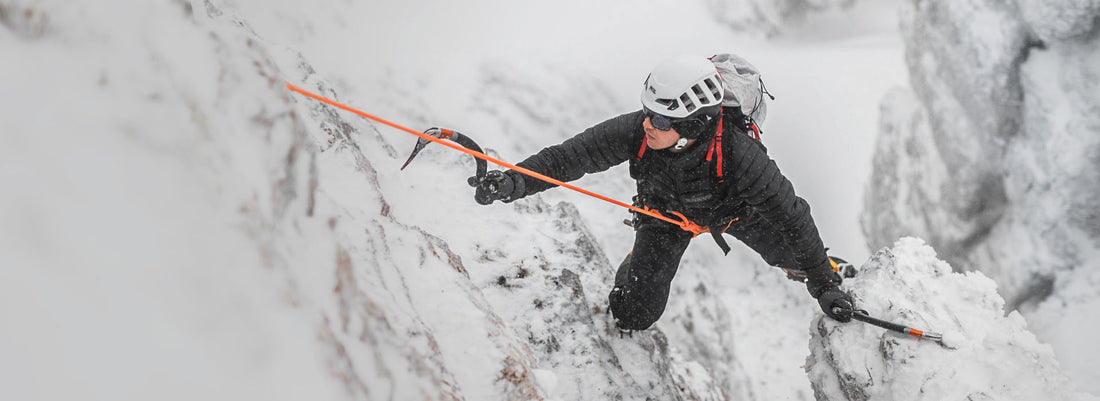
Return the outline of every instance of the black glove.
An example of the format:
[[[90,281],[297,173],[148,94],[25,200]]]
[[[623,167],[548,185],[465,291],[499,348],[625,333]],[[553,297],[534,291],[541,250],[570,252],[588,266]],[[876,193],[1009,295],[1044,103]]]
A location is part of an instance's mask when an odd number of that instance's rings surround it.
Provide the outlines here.
[[[846,322],[850,321],[854,310],[854,305],[851,296],[835,285],[831,285],[826,287],[817,299],[820,306],[827,316],[841,322]]]
[[[488,205],[497,199],[507,203],[525,196],[525,183],[523,177],[519,174],[513,171],[503,172],[499,170],[493,170],[487,172],[484,178],[479,180],[477,177],[470,177],[468,183],[476,188],[474,199],[478,203],[482,205]]]
[[[841,278],[837,273],[832,271],[831,264],[827,262],[818,268],[806,271],[806,283],[809,293],[818,301],[820,306],[827,316],[842,322],[849,322],[854,309],[853,299],[839,288]]]

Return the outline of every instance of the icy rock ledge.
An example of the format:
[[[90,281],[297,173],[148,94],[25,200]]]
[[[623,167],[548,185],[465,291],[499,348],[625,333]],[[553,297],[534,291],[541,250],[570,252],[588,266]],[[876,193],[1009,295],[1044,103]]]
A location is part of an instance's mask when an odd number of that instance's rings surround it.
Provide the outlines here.
[[[820,317],[811,324],[810,354],[806,367],[817,400],[1097,400],[1093,396],[1077,392],[1060,367],[1050,346],[1038,342],[1019,313],[1004,314],[1004,303],[993,281],[979,272],[955,273],[947,263],[937,258],[934,250],[918,238],[902,238],[891,247],[879,251],[862,268],[858,277],[845,281],[845,288],[854,295],[858,308],[866,310],[871,316],[929,331],[943,333],[949,349],[929,340],[919,340],[859,322],[841,323]]]

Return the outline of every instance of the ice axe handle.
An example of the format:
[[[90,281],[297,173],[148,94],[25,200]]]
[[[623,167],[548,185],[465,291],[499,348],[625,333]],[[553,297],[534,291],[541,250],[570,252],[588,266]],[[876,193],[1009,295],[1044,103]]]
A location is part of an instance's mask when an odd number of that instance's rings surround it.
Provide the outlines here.
[[[902,325],[874,318],[869,316],[865,310],[857,310],[852,312],[852,318],[856,320],[893,331],[907,334],[907,327]],[[834,312],[840,308],[834,308]]]
[[[878,319],[869,316],[865,310],[857,310],[852,313],[852,318],[872,325],[896,332],[909,335],[914,337],[932,340],[938,342],[942,342],[942,334],[931,332],[927,332],[899,324]],[[838,309],[834,307],[834,312]]]
[[[481,147],[472,139],[467,136],[457,132],[456,131],[451,140],[469,149],[480,153],[484,153]],[[480,158],[475,158],[476,168],[475,172],[476,176],[476,181],[479,182],[484,178],[487,172],[487,162]],[[477,186],[473,177],[469,182],[471,186]]]

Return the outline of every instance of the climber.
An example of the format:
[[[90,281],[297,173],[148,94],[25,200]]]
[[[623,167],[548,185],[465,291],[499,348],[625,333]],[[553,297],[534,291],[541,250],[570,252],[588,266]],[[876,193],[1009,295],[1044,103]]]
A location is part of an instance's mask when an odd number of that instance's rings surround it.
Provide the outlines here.
[[[840,321],[848,321],[854,308],[851,297],[840,289],[840,276],[835,272],[805,200],[795,194],[793,187],[751,132],[757,127],[741,108],[723,106],[724,94],[721,77],[712,60],[704,57],[678,56],[660,63],[646,79],[641,95],[642,109],[606,120],[557,145],[545,148],[516,165],[565,182],[629,161],[630,175],[636,182],[635,206],[656,210],[665,214],[677,212],[710,232],[725,252],[729,250],[721,234],[732,235],[760,254],[768,264],[785,269],[791,277],[804,281],[811,296],[816,298],[826,315]],[[635,233],[634,248],[619,265],[609,299],[611,313],[619,330],[643,330],[655,323],[665,310],[671,283],[690,240],[697,234],[675,225],[634,211],[633,226]],[[496,200],[510,202],[555,186],[510,170],[489,172],[476,188],[475,201],[486,206]]]

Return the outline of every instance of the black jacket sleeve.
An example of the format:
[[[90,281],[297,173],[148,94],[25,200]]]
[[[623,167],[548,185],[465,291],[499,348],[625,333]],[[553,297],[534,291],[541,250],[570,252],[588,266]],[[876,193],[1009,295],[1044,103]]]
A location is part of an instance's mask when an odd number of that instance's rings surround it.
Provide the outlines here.
[[[643,113],[639,111],[615,117],[594,126],[559,144],[545,148],[516,165],[526,168],[564,182],[578,179],[585,174],[604,171],[627,160],[636,152],[644,133],[642,129]],[[545,190],[555,185],[524,175],[525,196]]]
[[[737,201],[746,203],[776,227],[791,250],[798,269],[805,271],[809,279],[810,292],[816,298],[820,292],[816,289],[834,277],[817,228],[810,212],[809,204],[803,199],[796,195],[792,184],[780,171],[777,165],[766,153],[764,148],[746,135],[736,134],[731,137],[729,176],[732,180],[731,196],[738,197]]]

